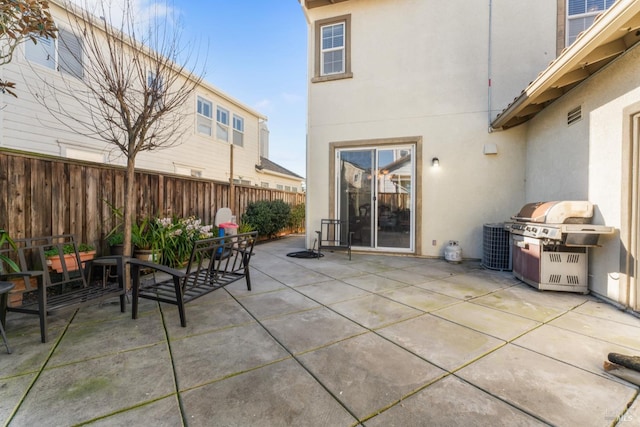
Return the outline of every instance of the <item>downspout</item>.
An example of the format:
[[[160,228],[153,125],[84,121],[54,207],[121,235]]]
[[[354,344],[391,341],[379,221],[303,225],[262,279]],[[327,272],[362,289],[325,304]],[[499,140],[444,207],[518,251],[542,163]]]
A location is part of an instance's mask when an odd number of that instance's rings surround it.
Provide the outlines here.
[[[488,29],[488,88],[487,93],[488,99],[487,103],[488,113],[488,131],[490,134],[493,130],[491,126],[492,106],[492,0],[489,0],[489,6]]]

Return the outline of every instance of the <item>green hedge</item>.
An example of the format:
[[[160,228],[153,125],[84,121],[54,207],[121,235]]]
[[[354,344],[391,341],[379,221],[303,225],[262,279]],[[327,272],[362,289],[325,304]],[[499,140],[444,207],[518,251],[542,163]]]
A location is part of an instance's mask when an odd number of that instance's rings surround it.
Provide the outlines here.
[[[289,205],[282,200],[275,200],[273,201],[260,201],[249,204],[246,211],[242,217],[242,222],[250,225],[253,229],[257,231],[260,236],[265,236],[269,238],[274,237],[279,231],[283,229],[289,224],[291,209]]]

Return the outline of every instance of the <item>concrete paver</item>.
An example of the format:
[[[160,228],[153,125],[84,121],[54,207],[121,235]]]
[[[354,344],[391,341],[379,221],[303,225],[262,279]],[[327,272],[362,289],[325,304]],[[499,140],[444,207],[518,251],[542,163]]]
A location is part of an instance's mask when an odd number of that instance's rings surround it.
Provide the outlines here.
[[[505,426],[542,426],[547,425],[542,422],[520,410],[453,376],[449,376],[424,389],[366,423],[368,427],[440,426],[463,426],[492,427],[500,425]]]
[[[300,362],[341,402],[354,414],[361,419],[369,418],[382,409],[397,403],[405,396],[433,381],[445,373],[444,371],[373,333],[367,333],[305,354],[299,357]]]
[[[187,327],[181,328],[176,307],[142,300],[137,321],[131,319],[130,303],[122,314],[116,301],[50,318],[50,342],[41,344],[37,317],[8,313],[6,327],[14,354],[0,353],[0,425],[191,426],[350,426],[493,425],[625,426],[640,420],[639,388],[605,372],[601,365],[611,351],[640,356],[640,319],[588,295],[535,290],[517,280],[509,273],[486,270],[473,260],[454,265],[441,260],[355,252],[351,262],[344,252],[328,253],[321,259],[287,258],[286,253],[304,249],[304,238],[292,237],[257,246],[252,263],[252,292],[242,280],[187,305]]]
[[[637,394],[637,388],[604,378],[571,365],[516,346],[508,344],[458,372],[458,376],[472,384],[517,407],[536,416],[543,421],[553,425],[582,426],[600,426],[608,424],[607,413],[622,413],[628,403],[633,401]]]
[[[377,331],[380,335],[389,339],[439,367],[452,372],[505,344],[505,342],[449,321],[430,315],[425,315],[384,328]]]

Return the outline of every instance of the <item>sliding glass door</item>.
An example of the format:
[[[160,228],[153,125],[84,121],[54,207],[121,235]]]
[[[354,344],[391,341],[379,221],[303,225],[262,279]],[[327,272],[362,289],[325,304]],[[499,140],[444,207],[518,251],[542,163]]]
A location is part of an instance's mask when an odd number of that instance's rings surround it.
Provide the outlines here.
[[[387,146],[337,150],[336,164],[338,193],[337,197],[338,217],[349,222],[349,229],[353,234],[353,246],[359,248],[381,249],[387,251],[411,252],[414,246],[414,178],[415,174],[414,149],[413,145]]]

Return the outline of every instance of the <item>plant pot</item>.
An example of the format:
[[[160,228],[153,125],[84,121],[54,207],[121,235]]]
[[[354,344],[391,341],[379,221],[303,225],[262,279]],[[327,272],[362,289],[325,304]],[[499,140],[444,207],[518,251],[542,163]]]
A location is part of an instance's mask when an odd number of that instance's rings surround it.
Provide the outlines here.
[[[63,273],[62,262],[59,254],[51,257],[47,257],[47,265],[53,270],[59,273]],[[73,271],[78,270],[77,260],[75,254],[64,254],[64,260],[68,271]],[[84,262],[93,259],[95,256],[96,252],[94,249],[93,251],[83,252],[79,252],[80,260],[84,267]]]
[[[22,306],[23,295],[26,290],[25,283],[27,279],[19,278],[15,278],[7,280],[15,284],[15,287],[8,293],[7,307],[18,307]],[[38,285],[37,278],[33,277],[28,278],[30,285],[32,289],[37,289]]]
[[[125,245],[121,244],[110,245],[110,253],[111,255],[115,255],[122,256],[124,253],[124,246]]]
[[[158,263],[161,258],[161,252],[157,250],[139,249],[136,248],[134,252],[134,257],[141,260],[145,261]]]

